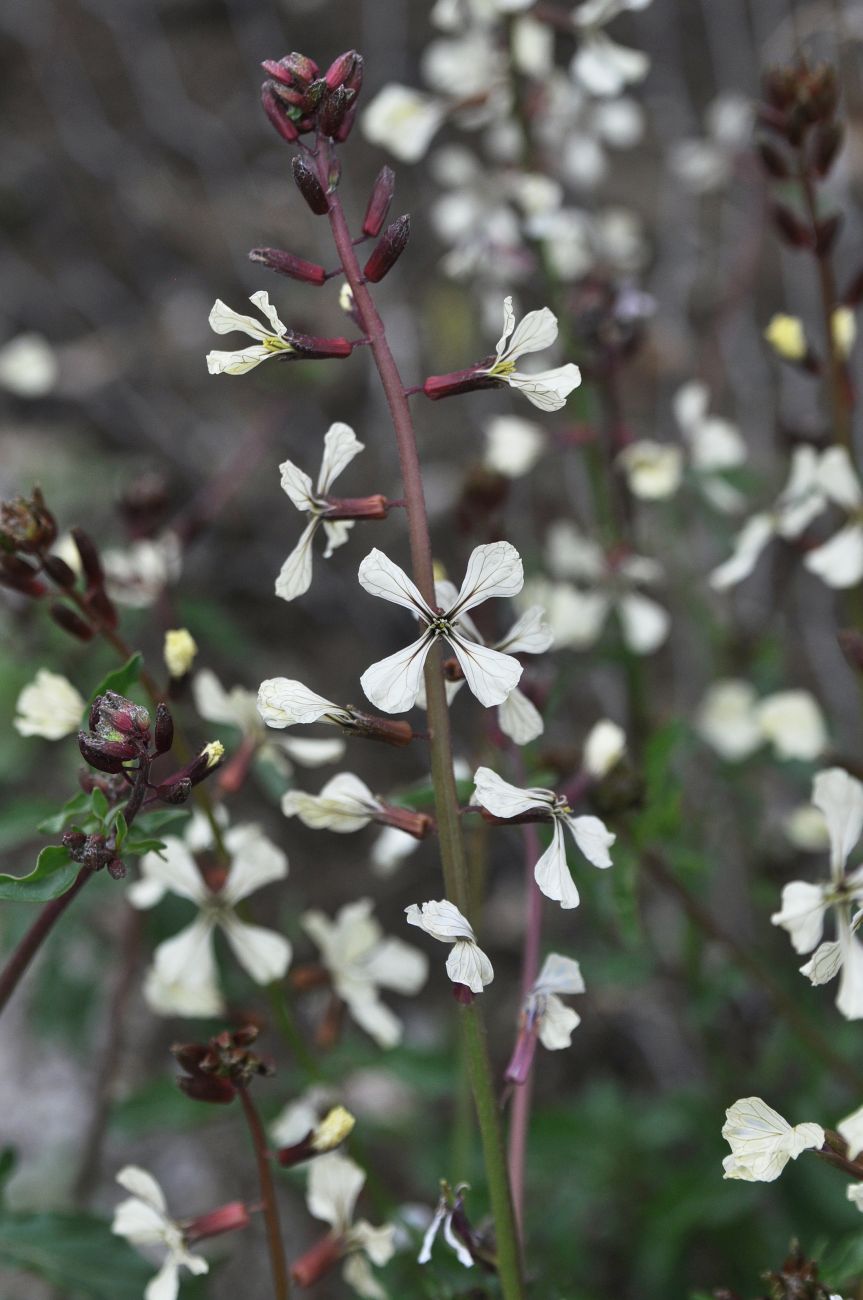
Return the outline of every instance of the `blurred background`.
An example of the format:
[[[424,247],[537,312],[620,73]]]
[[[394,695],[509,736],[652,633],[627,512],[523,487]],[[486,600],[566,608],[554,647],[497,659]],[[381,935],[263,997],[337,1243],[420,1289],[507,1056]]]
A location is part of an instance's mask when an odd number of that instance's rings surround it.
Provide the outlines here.
[[[350,46],[366,56],[365,100],[390,81],[421,85],[424,52],[437,35],[420,0],[29,0],[0,7],[2,298],[0,302],[0,499],[40,484],[62,530],[79,523],[107,549],[176,532],[182,555],[154,603],[123,608],[124,636],[158,666],[166,628],[188,626],[222,684],[254,690],[264,677],[296,677],[335,701],[359,701],[358,673],[401,642],[400,611],[374,604],[356,585],[355,566],[372,544],[407,563],[403,516],[364,526],[329,563],[316,557],[314,587],[296,604],[274,599],[273,581],[301,526],[279,483],[278,464],[288,457],[315,474],[323,432],[333,420],[347,420],[367,447],[341,486],[349,494],[400,492],[392,429],[368,358],[264,367],[243,378],[208,376],[204,356],[215,342],[206,319],[216,297],[243,312],[250,293],[266,287],[286,324],[315,335],[351,333],[334,283],[319,290],[275,277],[247,261],[248,249],[270,245],[333,266],[326,227],[305,208],[290,180],[290,154],[259,112],[260,61],[299,48],[325,65]],[[786,939],[766,923],[783,881],[813,869],[782,834],[783,818],[809,795],[812,763],[721,765],[694,733],[693,714],[711,680],[745,669],[764,691],[792,685],[815,693],[828,720],[833,752],[860,760],[858,691],[832,634],[832,593],[791,584],[782,610],[774,598],[782,561],[752,580],[729,609],[706,596],[705,573],[726,554],[733,528],[689,506],[639,516],[639,548],[663,561],[674,634],[646,670],[651,730],[638,764],[652,822],[620,845],[611,874],[580,870],[581,912],[547,907],[545,945],[579,958],[588,985],[572,1050],[538,1056],[525,1215],[535,1294],[549,1300],[709,1295],[723,1285],[751,1297],[797,1235],[811,1253],[837,1239],[863,1254],[858,1218],[829,1169],[802,1161],[770,1188],[721,1181],[723,1110],[755,1091],[795,1122],[836,1120],[861,1102],[860,1035],[798,977]],[[845,215],[839,264],[844,282],[861,264],[863,4],[772,0],[658,0],[616,22],[614,36],[650,56],[648,76],[630,91],[644,118],[639,142],[577,188],[575,201],[603,233],[621,209],[633,215],[623,266],[600,255],[583,269],[651,296],[650,318],[621,383],[622,419],[636,437],[675,438],[672,394],[694,376],[708,383],[713,407],[739,427],[750,454],[743,486],[763,503],[782,485],[776,457],[791,437],[817,434],[821,414],[807,378],[777,369],[760,336],[773,311],[815,316],[815,282],[794,251],[780,251],[766,220],[767,189],[752,152],[750,124],[724,138],[711,105],[754,101],[763,68],[791,57],[795,26],[810,50],[840,63],[846,143],[832,186]],[[101,878],[58,930],[0,1027],[0,1138],[18,1150],[6,1211],[90,1209],[109,1215],[121,1164],[143,1164],[190,1214],[255,1190],[248,1149],[233,1115],[193,1105],[174,1088],[169,1042],[196,1036],[189,1023],[154,1018],[138,991],[147,953],[188,919],[180,901],[131,920],[119,885]],[[435,951],[431,980],[419,999],[395,999],[407,1025],[404,1044],[385,1055],[351,1027],[321,1066],[359,1116],[377,1221],[395,1205],[435,1203],[438,1178],[465,1167],[477,1216],[486,1202],[467,1100],[459,1093],[449,996]],[[579,513],[587,496],[580,437],[593,418],[589,406],[541,418],[554,447],[530,479],[502,480],[483,466],[485,425],[515,404],[506,390],[415,409],[437,554],[457,582],[472,545],[505,534],[538,574],[546,521]],[[394,213],[411,213],[411,245],[377,295],[407,383],[468,364],[493,350],[504,292],[515,291],[524,309],[544,304],[542,280],[530,263],[514,283],[447,273],[434,167],[394,162],[356,132],[344,153],[343,202],[357,227],[382,160],[398,173]],[[22,872],[39,843],[31,827],[76,789],[77,747],[18,735],[12,727],[17,695],[41,665],[66,675],[86,697],[113,662],[109,650],[73,642],[33,603],[4,593],[0,602],[0,867]],[[385,876],[369,869],[370,831],[342,838],[284,822],[275,799],[285,780],[258,766],[231,807],[234,821],[256,820],[290,855],[291,875],[266,912],[311,960],[298,915],[371,894],[386,931],[402,935],[404,906],[441,892],[433,843]],[[512,1047],[523,920],[521,847],[516,832],[473,845],[490,865],[482,932],[498,973],[488,1008],[496,1068]],[[555,695],[542,745],[577,759],[588,729],[603,716],[629,724],[620,655],[614,647],[566,652],[538,676]],[[225,1246],[209,1278],[183,1284],[182,1297],[268,1294],[263,1237],[258,1227]],[[442,1261],[434,1275],[418,1275],[406,1253],[380,1275],[393,1296],[495,1295],[494,1286]],[[423,753],[363,747],[341,764],[384,793],[423,781]],[[707,929],[642,867],[639,844],[658,842],[708,916]],[[269,1117],[310,1082],[270,1032],[263,1034],[281,1072],[259,1090]],[[18,1270],[0,1217],[3,1300],[67,1295]],[[298,1251],[315,1238],[297,1179],[286,1177],[285,1232]],[[194,741],[238,744],[238,733],[196,717],[188,688],[174,703]],[[73,1295],[139,1295],[138,1275],[107,1274],[76,1285]],[[458,751],[474,770],[479,706],[459,696]],[[27,907],[4,904],[0,942],[8,948],[33,917]],[[112,1006],[122,1013],[121,1045],[100,1099]],[[778,986],[769,993],[722,938],[757,956]],[[585,310],[581,274],[567,285],[577,335]],[[225,985],[242,1010],[249,986],[224,962]],[[294,773],[296,784],[316,791],[331,770]],[[310,1293],[321,1299],[349,1294],[331,1279]],[[81,1186],[81,1158],[95,1145],[99,1158]],[[320,1012],[313,998],[300,1011],[310,1033]],[[823,1059],[817,1030],[848,1069]],[[445,124],[436,145],[465,137]]]

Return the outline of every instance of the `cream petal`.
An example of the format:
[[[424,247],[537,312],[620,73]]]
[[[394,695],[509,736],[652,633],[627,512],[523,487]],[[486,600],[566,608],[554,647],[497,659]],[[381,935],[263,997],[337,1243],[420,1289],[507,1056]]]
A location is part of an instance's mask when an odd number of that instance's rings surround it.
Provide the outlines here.
[[[795,951],[801,954],[812,951],[820,941],[823,930],[823,922],[827,904],[822,886],[800,881],[793,881],[783,886],[780,910],[771,916],[771,923],[784,929],[788,933]]]
[[[524,584],[523,565],[518,551],[509,542],[502,541],[476,546],[470,557],[456,603],[446,613],[448,618],[461,617],[471,609],[491,598],[513,596],[520,592]]]
[[[313,517],[302,533],[295,547],[283,564],[275,583],[275,595],[287,601],[294,600],[308,591],[312,581],[313,567],[311,546],[316,531],[320,523],[320,518]]]
[[[288,791],[283,797],[281,807],[286,816],[298,816],[303,823],[313,829],[327,829],[347,833],[361,829],[370,822],[380,805],[366,785],[351,773],[340,773],[329,781],[317,796],[300,791]]]
[[[486,955],[473,940],[459,939],[454,944],[447,958],[446,965],[447,974],[453,982],[466,985],[472,992],[479,994],[494,978],[493,966]]]
[[[143,880],[155,882],[167,890],[200,905],[209,898],[209,892],[191,854],[182,840],[168,836],[160,853],[148,853],[142,857],[140,865]]]
[[[362,1253],[356,1251],[349,1254],[345,1260],[342,1271],[342,1277],[349,1287],[364,1300],[388,1300],[388,1294],[375,1278],[368,1260]]]
[[[847,1156],[849,1160],[855,1160],[863,1148],[863,1106],[851,1114],[837,1124],[837,1130],[846,1142],[848,1147]]]
[[[782,759],[798,759],[810,761],[818,757],[826,748],[828,737],[824,719],[816,700],[808,691],[792,690],[777,693],[764,697],[755,710],[755,719],[762,734],[773,746],[777,756]]]
[[[820,772],[814,777],[812,803],[825,815],[831,846],[831,868],[835,880],[840,876],[849,855],[863,832],[863,784],[843,769],[835,767]]]
[[[499,651],[514,654],[524,653],[541,654],[550,649],[554,639],[551,628],[545,620],[545,609],[540,605],[531,605],[519,618],[509,631],[493,648]]]
[[[515,316],[513,308],[513,300],[511,296],[507,296],[504,301],[503,308],[504,318],[503,331],[496,347],[496,359],[499,360],[503,357],[507,346],[507,342],[515,327]]]
[[[600,781],[622,758],[626,752],[626,735],[622,727],[608,719],[602,719],[594,725],[585,740],[584,746],[583,761],[585,771]]]
[[[242,332],[257,340],[262,341],[271,335],[271,331],[267,329],[257,320],[249,316],[243,315],[230,308],[221,300],[217,299],[209,315],[209,324],[213,331],[219,334],[224,334],[237,331]]]
[[[294,761],[302,766],[311,767],[318,767],[339,761],[344,756],[346,748],[344,740],[338,739],[328,740],[324,739],[284,737],[274,740],[273,744],[278,746]],[[259,751],[263,757],[265,747]]]
[[[745,524],[735,539],[733,552],[731,557],[711,572],[709,581],[714,590],[723,590],[744,580],[752,573],[763,551],[775,533],[775,525],[771,515],[764,513],[752,516]]]
[[[361,118],[363,134],[372,143],[385,147],[402,162],[415,163],[425,155],[433,138],[445,119],[447,108],[443,102],[401,84],[391,83],[384,86],[371,101]]]
[[[838,589],[844,589],[856,586],[863,577],[863,525],[855,522],[848,524],[822,545],[806,553],[804,560],[805,567],[825,582],[828,586]]]
[[[818,485],[832,501],[850,513],[858,509],[863,503],[863,492],[858,478],[847,449],[841,446],[833,446],[822,452],[818,465],[817,476]]]
[[[533,809],[545,807],[551,810],[556,797],[552,791],[540,788],[522,789],[507,782],[490,768],[482,766],[473,774],[475,787],[471,801],[479,804],[495,816],[505,818],[516,817]]]
[[[529,473],[546,447],[546,435],[541,427],[531,422],[512,416],[500,416],[490,420],[484,429],[486,442],[484,464],[492,470],[509,478],[517,478]]]
[[[278,354],[261,345],[252,345],[235,351],[227,351],[213,350],[208,352],[206,358],[209,374],[225,374],[237,375],[245,373]]]
[[[195,674],[192,683],[192,692],[196,710],[202,718],[211,721],[237,725],[235,714],[229,693],[225,691],[215,673],[208,669],[202,669]]]
[[[425,953],[397,938],[387,936],[377,944],[363,965],[364,973],[373,983],[411,997],[420,990],[427,980],[429,963]]]
[[[649,69],[649,57],[641,51],[620,45],[609,38],[604,32],[592,31],[583,43],[579,45],[570,65],[573,76],[594,96],[618,96],[627,85],[642,80]]]
[[[610,832],[599,818],[589,815],[574,817],[566,817],[566,823],[579,849],[591,864],[600,868],[609,868],[612,864],[608,849],[616,841],[616,835]]]
[[[709,391],[706,385],[698,381],[689,381],[677,390],[672,400],[672,409],[676,420],[682,431],[686,432],[699,424],[707,414],[709,407]]]
[[[205,954],[204,963],[200,968],[183,970],[177,978],[169,978],[153,964],[145,974],[143,986],[144,999],[150,1009],[162,1016],[200,1018],[209,1018],[223,1015],[225,1009],[219,985],[215,964],[211,950]]]
[[[580,994],[586,990],[579,963],[575,960],[556,953],[551,953],[546,958],[533,987],[535,992],[561,994]]]
[[[556,316],[548,307],[528,312],[515,328],[508,340],[504,351],[498,354],[498,361],[515,360],[524,355],[544,350],[553,345],[558,335],[558,324]]]
[[[282,728],[296,724],[309,724],[321,719],[332,720],[325,715],[343,713],[340,707],[313,692],[299,681],[279,677],[262,682],[257,695],[257,708],[262,719],[269,727]]]
[[[160,1215],[165,1215],[167,1211],[167,1205],[162,1189],[154,1177],[147,1171],[137,1166],[130,1165],[122,1168],[116,1175],[116,1181],[135,1198],[143,1202]],[[130,1204],[125,1201],[124,1205]]]
[[[739,761],[754,753],[763,742],[763,734],[756,717],[757,694],[751,684],[741,679],[723,679],[714,683],[707,691],[696,713],[695,724],[698,735],[723,758],[730,761]]]
[[[546,997],[544,1010],[539,1022],[539,1040],[549,1050],[560,1050],[571,1046],[571,1034],[581,1021],[581,1017],[572,1009],[568,1007],[555,995],[551,994]]]
[[[628,593],[617,602],[624,640],[629,648],[634,654],[643,655],[653,653],[667,638],[670,628],[670,617],[667,611],[655,601],[638,593]]]
[[[212,946],[212,934],[214,921],[200,914],[192,923],[170,939],[158,945],[153,953],[153,964],[161,979],[170,983],[213,984],[217,981],[216,969]]]
[[[384,1050],[395,1046],[401,1041],[403,1034],[403,1025],[397,1016],[382,1002],[373,988],[367,987],[361,990],[357,989],[344,999],[355,1022]]]
[[[370,666],[362,675],[360,681],[364,693],[371,703],[386,713],[403,713],[415,706],[420,689],[425,662],[435,638],[427,631],[417,640],[401,650]]]
[[[469,640],[453,632],[446,637],[458,661],[469,689],[485,708],[502,704],[515,688],[523,673],[523,667],[517,659]]]
[[[219,923],[238,961],[257,984],[266,985],[283,977],[290,964],[292,952],[290,943],[280,935],[269,929],[240,921],[233,912],[221,916]]]
[[[230,904],[235,904],[269,883],[285,878],[288,873],[288,857],[262,833],[259,827],[253,824],[234,826],[225,837],[226,846],[232,858],[232,863],[220,894],[221,898]]]
[[[250,300],[267,319],[271,327],[270,333],[280,338],[287,332],[286,328],[279,318],[274,307],[270,303],[269,296],[266,291],[262,290],[254,293],[250,296]]]
[[[385,826],[377,837],[370,850],[370,862],[373,872],[380,876],[387,876],[393,873],[402,863],[407,856],[411,854],[419,847],[420,841],[396,827]]]
[[[329,559],[335,550],[342,546],[349,540],[354,524],[353,520],[338,520],[332,521],[324,519],[322,524],[326,541],[324,552],[324,558]]]
[[[857,937],[851,933],[847,921],[842,919],[839,926],[839,941],[842,957],[839,986],[835,1006],[846,1019],[855,1020],[863,1018],[863,945]]]
[[[359,567],[358,576],[361,586],[372,595],[404,607],[425,620],[432,619],[436,616],[406,573],[382,552],[375,548],[364,558]]]
[[[518,745],[525,745],[530,743],[543,733],[544,727],[542,716],[530,700],[516,686],[498,708],[498,724],[502,732]]]
[[[120,1203],[115,1207],[111,1230],[114,1234],[125,1237],[130,1242],[140,1245],[152,1245],[164,1243],[166,1232],[166,1214],[148,1203],[140,1199],[136,1195]]]
[[[579,905],[579,894],[571,875],[566,858],[564,836],[560,821],[555,819],[552,842],[537,862],[534,869],[535,880],[540,890],[546,897],[559,902],[563,909],[572,909]]]
[[[447,900],[425,902],[421,905],[414,904],[405,909],[408,924],[414,925],[424,930],[433,937],[444,942],[454,942],[460,939],[465,939],[475,943],[475,936],[472,928],[467,920],[455,906]]]
[[[692,465],[696,472],[705,474],[735,468],[744,463],[747,457],[746,444],[736,426],[721,417],[712,416],[705,419],[687,435]]]
[[[282,488],[299,511],[307,512],[315,508],[316,504],[311,477],[290,460],[285,460],[279,467],[281,478],[280,483]]]
[[[322,496],[328,495],[334,481],[360,452],[364,450],[364,444],[358,440],[352,428],[343,422],[334,422],[324,436],[324,451],[317,483],[317,495]]]
[[[501,377],[511,387],[523,392],[530,402],[539,409],[549,412],[560,410],[565,406],[568,395],[581,384],[581,372],[576,364],[568,363],[564,366],[533,374],[524,374],[516,371]]]
[[[807,977],[814,986],[818,986],[828,983],[837,976],[842,964],[842,949],[839,942],[833,941],[822,943],[815,951],[809,961],[800,968],[800,973]]]
[[[307,1195],[307,1206],[312,1216],[329,1224],[338,1232],[345,1233],[350,1227],[356,1203],[366,1179],[364,1171],[352,1160],[338,1152],[331,1152],[316,1158],[309,1167]]]
[[[176,1300],[179,1293],[179,1269],[175,1257],[169,1256],[164,1262],[160,1270],[150,1281],[144,1290],[144,1300]]]

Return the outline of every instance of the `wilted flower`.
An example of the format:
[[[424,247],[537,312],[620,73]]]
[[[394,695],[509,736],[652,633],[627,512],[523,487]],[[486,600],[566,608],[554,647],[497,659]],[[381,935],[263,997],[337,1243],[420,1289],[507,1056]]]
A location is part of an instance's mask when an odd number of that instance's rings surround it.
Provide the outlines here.
[[[327,497],[336,478],[364,447],[347,424],[337,422],[331,425],[324,438],[324,453],[315,487],[308,475],[288,459],[280,465],[282,487],[298,510],[309,515],[309,521],[296,546],[284,563],[276,581],[275,594],[286,600],[293,600],[307,591],[312,582],[312,540],[318,528],[322,525],[326,536],[325,558],[329,558],[335,549],[347,542],[352,520],[329,520],[325,517],[328,506]]]
[[[828,737],[823,716],[815,698],[808,691],[792,690],[773,693],[759,700],[753,686],[743,679],[723,679],[711,685],[697,711],[695,725],[702,738],[723,758],[729,761],[746,759],[767,741],[772,745],[777,758],[810,761],[825,751]]]
[[[463,1193],[469,1189],[468,1184],[461,1183],[451,1190],[447,1183],[442,1182],[440,1198],[433,1217],[425,1233],[417,1262],[423,1264],[430,1262],[434,1242],[442,1227],[444,1240],[464,1267],[469,1268],[474,1264],[473,1256],[461,1236],[470,1240],[470,1234],[464,1213]]]
[[[521,1008],[519,1034],[515,1050],[505,1073],[506,1080],[516,1084],[525,1083],[534,1055],[537,1039],[549,1050],[559,1050],[571,1046],[571,1034],[581,1021],[579,1015],[561,1001],[561,995],[581,994],[586,990],[578,961],[553,953],[548,955]]]
[[[175,1300],[179,1292],[179,1269],[184,1266],[191,1274],[198,1275],[209,1272],[208,1262],[202,1257],[189,1252],[182,1227],[168,1215],[166,1202],[160,1186],[150,1174],[137,1166],[126,1166],[117,1175],[117,1181],[133,1195],[115,1208],[112,1232],[125,1238],[135,1246],[162,1248],[167,1254],[158,1272],[145,1289],[145,1300]]]
[[[381,801],[354,773],[338,773],[322,789],[318,796],[295,790],[287,791],[282,799],[281,807],[285,816],[298,816],[303,824],[313,829],[328,829],[341,833],[350,833],[361,829],[373,821],[396,828],[421,840],[432,828],[432,820],[428,815]]]
[[[413,996],[421,989],[427,979],[428,961],[424,953],[396,938],[384,936],[382,928],[372,914],[374,905],[372,899],[364,898],[345,905],[332,921],[319,910],[308,911],[301,916],[301,924],[320,949],[323,962],[330,974],[334,990],[346,1005],[353,1019],[383,1048],[395,1046],[402,1038],[402,1023],[380,999],[379,989],[389,989],[406,996]]]
[[[37,671],[35,679],[22,689],[16,703],[17,714],[12,725],[21,736],[38,736],[51,740],[59,740],[78,731],[87,704],[74,686],[63,676],[42,668]]]
[[[727,1111],[722,1135],[730,1145],[732,1154],[723,1159],[724,1177],[749,1181],[773,1181],[778,1177],[790,1159],[796,1159],[804,1150],[820,1148],[824,1144],[825,1134],[822,1127],[814,1123],[804,1123],[793,1127],[758,1096],[737,1100]]]
[[[591,864],[604,869],[612,865],[608,850],[616,838],[599,819],[591,815],[574,816],[565,796],[560,796],[549,790],[539,788],[522,790],[508,783],[487,767],[479,767],[474,775],[475,787],[471,800],[494,816],[505,820],[526,819],[526,815],[537,814],[553,822],[553,841],[535,864],[534,873],[537,884],[542,892],[566,909],[578,906],[580,900],[567,863],[564,826],[569,830],[577,846]]]
[[[816,950],[801,970],[815,986],[825,983],[841,972],[836,1006],[847,1019],[863,1019],[863,947],[855,933],[863,912],[851,913],[863,900],[863,866],[846,875],[847,860],[863,829],[863,784],[842,769],[832,768],[818,773],[814,779],[812,803],[824,814],[831,845],[831,879],[818,885],[796,880],[783,886],[781,910],[771,917],[771,921],[788,932],[795,951],[802,954]],[[837,940],[820,943],[826,914],[831,907],[836,912]]]
[[[406,711],[416,703],[422,679],[423,667],[431,647],[440,636],[451,646],[470,690],[486,708],[502,703],[516,686],[523,671],[517,660],[472,640],[457,629],[458,621],[470,610],[492,597],[518,594],[523,584],[522,562],[515,548],[505,541],[477,546],[471,555],[456,602],[444,612],[433,611],[404,571],[379,550],[372,550],[359,567],[359,581],[367,592],[408,609],[426,626],[419,640],[367,669],[360,680],[368,700],[389,714]]]
[[[394,1254],[394,1228],[389,1225],[375,1227],[363,1219],[352,1222],[356,1203],[365,1182],[366,1173],[353,1161],[335,1151],[318,1158],[309,1167],[307,1205],[312,1216],[331,1225],[331,1233],[292,1265],[293,1279],[301,1286],[308,1286],[326,1275],[341,1258],[345,1260],[342,1275],[346,1283],[367,1300],[386,1300],[386,1294],[374,1277],[370,1265],[384,1266]]]
[[[493,968],[486,954],[478,946],[474,932],[470,924],[457,908],[447,900],[425,902],[419,905],[414,904],[405,909],[408,924],[417,926],[436,939],[454,945],[446,961],[447,974],[454,983],[464,985],[474,993],[480,993],[494,978]]]

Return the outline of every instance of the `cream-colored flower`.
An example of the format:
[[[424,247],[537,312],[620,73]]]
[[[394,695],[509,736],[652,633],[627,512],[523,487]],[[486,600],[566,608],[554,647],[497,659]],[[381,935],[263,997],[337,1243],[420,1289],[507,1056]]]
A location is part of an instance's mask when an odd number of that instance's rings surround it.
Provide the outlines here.
[[[22,333],[0,347],[0,386],[20,398],[33,399],[45,396],[51,392],[56,384],[59,368],[55,351],[44,337],[35,333]]]
[[[74,686],[63,676],[42,668],[37,671],[36,678],[21,690],[16,703],[17,713],[13,723],[16,730],[21,736],[38,736],[51,740],[58,740],[79,731],[87,704]]]
[[[143,1169],[135,1166],[125,1166],[116,1176],[118,1183],[132,1195],[115,1208],[112,1232],[125,1238],[134,1245],[144,1247],[148,1254],[152,1246],[165,1251],[165,1258],[158,1272],[149,1282],[144,1293],[144,1300],[176,1300],[179,1290],[179,1269],[184,1266],[193,1276],[209,1272],[208,1262],[202,1257],[189,1252],[181,1225],[168,1215],[164,1194],[155,1179]]]
[[[155,537],[138,540],[125,549],[109,548],[102,553],[106,590],[113,602],[135,608],[146,608],[154,604],[166,587],[177,580],[180,575],[182,558],[180,541],[176,533],[168,529]]]
[[[446,104],[439,99],[398,83],[387,83],[368,104],[360,120],[363,134],[370,143],[386,148],[400,161],[407,163],[417,162],[425,155],[434,136],[442,125],[446,115]]]
[[[547,446],[546,433],[539,425],[516,416],[505,415],[491,418],[484,428],[486,445],[483,464],[488,468],[508,478],[518,478],[529,473]]]
[[[825,1134],[821,1125],[806,1122],[793,1127],[758,1096],[738,1100],[727,1110],[722,1135],[731,1147],[731,1154],[723,1160],[724,1177],[749,1181],[774,1181],[791,1158],[796,1160],[803,1150],[820,1148],[824,1144]]]
[[[599,781],[612,770],[625,754],[627,745],[625,732],[619,725],[608,719],[602,719],[594,725],[585,740],[583,756],[584,770]]]
[[[182,678],[187,674],[198,652],[198,646],[188,629],[181,628],[168,630],[165,634],[163,653],[164,660],[170,676],[174,678]]]
[[[394,1229],[391,1225],[375,1227],[363,1219],[354,1221],[355,1206],[366,1179],[365,1172],[351,1159],[337,1152],[330,1152],[313,1161],[309,1166],[307,1204],[310,1214],[330,1225],[335,1246],[344,1259],[343,1278],[359,1295],[369,1300],[386,1300],[386,1294],[374,1277],[370,1264],[380,1267],[389,1262],[395,1252]]]
[[[631,442],[618,454],[617,462],[625,473],[630,491],[637,497],[644,500],[662,500],[674,495],[682,482],[683,472],[683,456],[680,448],[672,444],[664,444],[648,439]]]
[[[787,314],[779,313],[773,316],[764,332],[765,339],[782,359],[792,361],[801,361],[809,350],[803,323],[799,318]]]
[[[529,312],[516,326],[512,297],[507,297],[504,302],[504,328],[497,345],[495,359],[488,368],[478,368],[477,373],[487,375],[523,392],[530,402],[541,410],[552,411],[562,409],[570,392],[581,384],[580,368],[571,363],[551,370],[529,374],[518,371],[516,367],[519,357],[547,349],[555,343],[558,333],[557,317],[547,308]]]
[[[453,945],[446,963],[447,974],[454,983],[464,985],[476,994],[493,981],[494,975],[492,964],[487,956],[478,945],[471,925],[456,907],[446,899],[411,905],[405,909],[408,924],[417,926],[437,940]]]
[[[697,712],[695,725],[700,735],[720,756],[729,761],[739,761],[748,757],[766,742],[771,743],[776,758],[810,761],[824,752],[828,739],[823,715],[814,697],[807,691],[791,690],[773,693],[759,700],[753,685],[741,679],[723,679],[710,686]]]
[[[242,734],[246,743],[253,748],[258,758],[273,765],[284,776],[291,775],[293,761],[302,766],[315,767],[338,761],[344,754],[345,746],[341,739],[328,740],[274,736],[268,730],[259,708],[256,694],[240,685],[225,689],[211,670],[205,668],[195,675],[192,684],[192,693],[197,711],[206,720],[236,727]]]

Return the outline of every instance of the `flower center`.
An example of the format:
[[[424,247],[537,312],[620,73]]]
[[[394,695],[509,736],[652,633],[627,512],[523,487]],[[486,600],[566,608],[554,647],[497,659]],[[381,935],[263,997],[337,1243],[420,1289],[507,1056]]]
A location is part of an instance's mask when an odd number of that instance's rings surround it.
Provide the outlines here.
[[[516,364],[515,360],[499,360],[489,369],[488,374],[492,376],[503,378],[515,372]]]
[[[289,343],[276,336],[267,336],[263,341],[263,345],[266,350],[270,352],[274,352],[285,351],[290,352],[294,350]]]
[[[452,630],[452,623],[446,616],[438,616],[431,620],[428,626],[435,636],[448,635]]]

